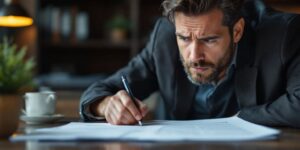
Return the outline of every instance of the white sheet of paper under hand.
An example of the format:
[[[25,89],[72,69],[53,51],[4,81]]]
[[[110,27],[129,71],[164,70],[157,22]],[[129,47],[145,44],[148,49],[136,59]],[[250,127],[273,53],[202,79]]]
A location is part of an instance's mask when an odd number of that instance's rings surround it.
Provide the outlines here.
[[[106,123],[86,123],[74,122],[58,127],[38,129],[29,134],[15,136],[11,137],[11,141],[24,141],[28,140],[49,141],[65,141],[84,140],[115,141],[162,141],[234,141],[263,140],[276,139],[281,132],[278,130],[251,123],[243,120],[237,117],[232,117],[228,118],[186,121],[157,121],[145,122],[143,126],[117,126]]]

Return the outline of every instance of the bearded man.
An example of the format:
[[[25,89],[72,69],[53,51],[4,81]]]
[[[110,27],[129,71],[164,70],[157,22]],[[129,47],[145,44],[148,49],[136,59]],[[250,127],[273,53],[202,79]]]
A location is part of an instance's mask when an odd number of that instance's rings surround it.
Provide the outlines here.
[[[266,8],[262,1],[224,0],[164,0],[163,4],[165,18],[158,19],[147,46],[123,68],[105,80],[96,82],[86,90],[81,99],[80,112],[83,119],[88,121],[103,119],[112,124],[120,125],[135,124],[147,114],[148,110],[146,105],[141,100],[158,90],[162,98],[167,119],[181,120],[190,119],[201,119],[227,117],[235,115],[250,122],[266,125],[300,127],[300,118],[296,115],[300,113],[300,55],[299,36],[300,29],[299,25],[300,21],[299,15],[279,13]],[[124,89],[121,79],[122,74],[126,75],[136,98],[133,100]],[[137,100],[137,106],[132,102]],[[267,24],[272,29],[266,28]]]

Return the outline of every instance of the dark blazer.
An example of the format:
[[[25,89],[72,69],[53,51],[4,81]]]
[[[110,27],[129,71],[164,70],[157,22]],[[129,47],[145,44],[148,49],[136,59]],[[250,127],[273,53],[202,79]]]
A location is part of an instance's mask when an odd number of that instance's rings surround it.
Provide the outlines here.
[[[260,1],[251,1],[246,2],[244,12],[244,16],[246,23],[245,31],[242,39],[239,43],[237,56],[236,69],[234,77],[235,93],[240,110],[239,117],[254,123],[275,126],[285,126],[300,127],[300,39],[300,15],[282,13],[274,11],[268,8]],[[179,58],[179,51],[176,43],[175,30],[173,25],[166,18],[158,19],[147,46],[123,68],[105,80],[96,82],[87,89],[82,96],[81,101],[81,116],[86,120],[91,120],[84,109],[91,103],[106,96],[114,94],[121,89],[124,89],[120,78],[121,74],[126,74],[134,93],[137,98],[142,99],[146,98],[150,94],[155,91],[159,91],[165,105],[165,109],[167,113],[167,119],[174,119],[181,120],[190,118],[195,93],[197,86],[193,85],[187,78]]]

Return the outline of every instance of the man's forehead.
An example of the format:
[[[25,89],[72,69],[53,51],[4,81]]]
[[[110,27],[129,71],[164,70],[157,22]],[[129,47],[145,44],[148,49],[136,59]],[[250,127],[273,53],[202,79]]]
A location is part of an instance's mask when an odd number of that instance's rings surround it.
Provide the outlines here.
[[[209,11],[198,14],[192,14],[181,12],[179,11],[174,13],[175,20],[177,16],[178,18],[178,15],[180,15],[193,18],[198,17],[200,17],[205,18],[205,17],[217,19],[221,21],[222,23],[224,15],[222,10],[218,9],[219,8],[215,8],[210,10]]]
[[[208,34],[215,34],[220,33],[222,29],[226,29],[226,26],[223,25],[223,15],[222,11],[218,10],[217,8],[206,13],[198,15],[188,15],[178,12],[175,15],[175,21],[176,33],[179,33],[184,35],[193,33],[199,36],[204,36]]]

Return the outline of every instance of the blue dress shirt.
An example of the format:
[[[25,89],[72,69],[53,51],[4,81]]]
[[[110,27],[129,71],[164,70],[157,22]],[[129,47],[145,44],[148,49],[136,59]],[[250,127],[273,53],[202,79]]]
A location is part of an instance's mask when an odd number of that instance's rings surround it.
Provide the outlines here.
[[[213,118],[226,117],[231,116],[238,112],[238,106],[234,91],[234,77],[236,58],[237,51],[236,49],[233,59],[226,72],[226,74],[225,78],[220,81],[216,84],[203,84],[198,86],[198,89],[195,98],[193,106],[193,110],[191,112],[191,119],[200,119]]]

